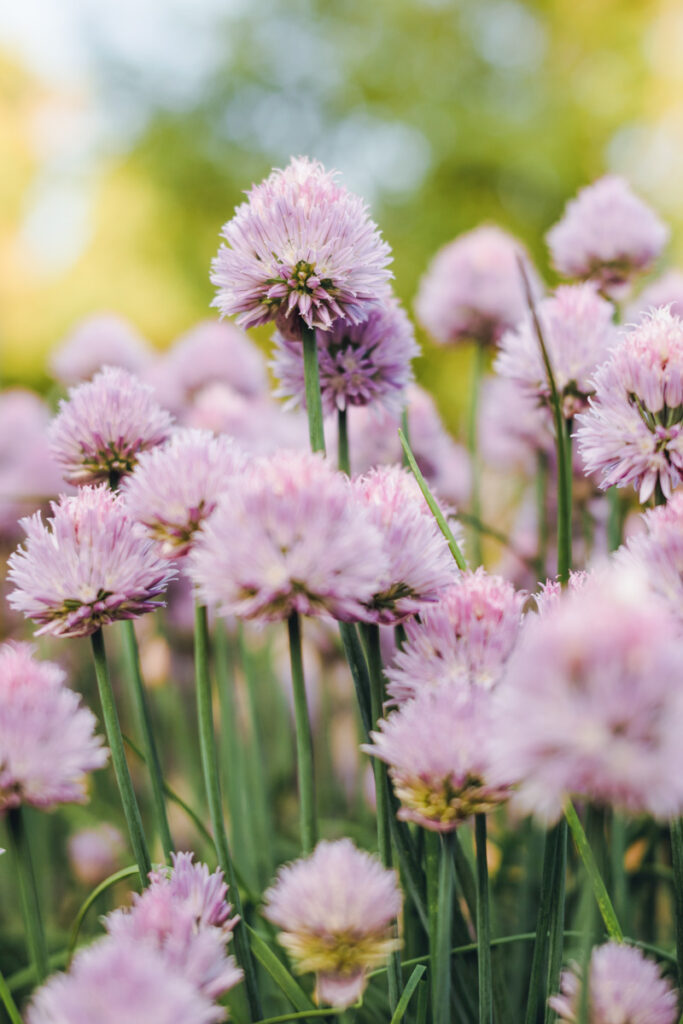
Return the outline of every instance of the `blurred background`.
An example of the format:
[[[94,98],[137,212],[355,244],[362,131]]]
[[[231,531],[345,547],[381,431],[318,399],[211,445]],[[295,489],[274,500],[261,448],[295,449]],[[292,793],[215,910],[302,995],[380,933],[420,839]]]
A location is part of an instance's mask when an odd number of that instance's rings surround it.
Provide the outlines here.
[[[543,236],[577,188],[607,170],[622,172],[675,228],[668,261],[683,257],[683,4],[675,0],[334,0],[120,0],[114,5],[92,0],[24,0],[0,5],[0,370],[3,382],[45,386],[45,355],[84,313],[110,309],[125,315],[160,349],[207,312],[213,292],[207,275],[220,230],[243,191],[293,154],[308,154],[343,172],[345,184],[365,197],[393,249],[397,291],[409,308],[427,261],[440,245],[483,220],[495,220],[524,239],[547,277]],[[427,343],[417,377],[437,395],[443,415],[455,427],[465,383],[461,351],[435,351]]]

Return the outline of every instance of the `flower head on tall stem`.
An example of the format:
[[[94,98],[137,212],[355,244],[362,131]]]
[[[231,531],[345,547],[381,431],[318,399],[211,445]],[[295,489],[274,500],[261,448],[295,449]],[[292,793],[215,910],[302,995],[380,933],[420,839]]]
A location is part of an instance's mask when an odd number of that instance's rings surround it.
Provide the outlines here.
[[[79,322],[65,340],[56,348],[50,360],[50,367],[56,378],[64,384],[71,385],[89,380],[105,366],[119,367],[132,373],[140,373],[151,363],[153,356],[152,350],[144,338],[124,318],[112,313],[100,313],[87,317]]]
[[[607,361],[597,372],[594,379],[595,395],[587,412],[577,417],[577,437],[586,472],[599,474],[601,488],[632,486],[638,490],[641,503],[648,501],[658,485],[665,497],[669,497],[680,482],[683,471],[683,321],[663,307],[653,311],[634,328],[626,333]]]
[[[383,964],[400,944],[392,934],[392,924],[401,910],[401,896],[395,872],[383,867],[377,858],[359,849],[347,838],[333,842],[320,841],[311,855],[281,868],[275,883],[265,894],[265,917],[281,929],[279,940],[293,959],[298,973],[315,972],[317,977],[316,994],[318,1001],[341,1007],[350,1005],[361,996],[367,983],[367,972]]]
[[[44,523],[40,512],[21,520],[27,541],[9,559],[9,578],[16,588],[8,597],[10,605],[39,625],[38,635],[46,633],[62,637],[85,636],[95,633],[101,626],[119,619],[131,619],[162,606],[166,585],[177,573],[158,555],[151,541],[139,535],[122,499],[103,484],[97,487],[83,487],[75,497],[63,497],[52,505],[52,514]]]
[[[424,609],[427,605],[437,600],[445,588],[455,581],[459,573],[445,539],[424,500],[414,477],[400,466],[378,467],[354,482],[354,488],[372,521],[381,532],[388,565],[381,582],[370,599],[364,601],[365,607],[361,619],[380,624],[396,624]]]
[[[521,780],[514,799],[519,807],[548,823],[559,819],[566,798],[577,797],[635,814],[646,813],[663,820],[683,811],[683,751],[679,740],[683,726],[683,697],[679,683],[683,643],[664,603],[649,595],[640,576],[609,567],[595,574],[578,589],[561,595],[538,616],[528,615],[519,641],[508,662],[504,677],[496,691],[496,776]]]
[[[202,602],[216,606],[220,614],[270,621],[287,619],[293,611],[308,615],[328,614],[344,620],[362,617],[365,605],[387,574],[387,559],[379,532],[348,481],[319,455],[282,451],[271,457],[255,460],[240,480],[227,488],[216,509],[197,534],[188,568]]]
[[[326,172],[320,163],[302,157],[293,159],[284,170],[274,170],[268,178],[252,188],[221,232],[225,241],[213,263],[211,280],[218,289],[214,304],[223,315],[237,315],[237,322],[245,328],[275,320],[284,333],[299,333],[299,319],[309,328],[329,330],[338,318],[357,324],[367,317],[368,306],[385,297],[389,277],[390,249],[369,217],[365,203],[336,182],[334,173]]]
[[[482,344],[495,344],[505,331],[514,327],[524,314],[526,304],[518,267],[518,257],[524,260],[534,291],[541,294],[540,282],[520,242],[496,226],[483,225],[460,236],[439,251],[422,279],[415,306],[418,319],[437,342],[445,345],[458,343],[464,340],[474,340]]]
[[[652,266],[669,239],[669,230],[646,204],[632,192],[628,183],[620,176],[606,175],[583,189],[568,203],[561,219],[546,235],[553,265],[566,278],[595,281],[602,292],[618,299],[626,293],[634,276]]]
[[[594,949],[591,955],[588,973],[589,990],[587,1019],[592,1024],[622,1024],[673,1024],[678,1018],[676,992],[668,981],[662,977],[658,965],[647,957],[637,948],[615,942],[610,942]],[[580,968],[574,963],[561,977],[561,993],[550,998],[549,1005],[563,1023],[572,1024],[579,1019],[583,984]]]
[[[363,750],[387,763],[396,795],[401,804],[398,817],[434,831],[450,832],[473,814],[486,813],[509,798],[509,786],[505,783],[492,784],[489,780],[489,770],[492,758],[491,694],[481,687],[458,687],[442,685],[422,690],[381,722],[378,730],[369,734],[374,743],[362,746]]]
[[[80,697],[65,685],[65,673],[58,665],[34,658],[33,648],[26,644],[4,643],[0,648],[0,812],[23,805],[48,809],[63,803],[84,803],[87,798],[87,774],[106,764],[108,752],[95,732],[96,718],[81,702]]]
[[[526,596],[501,577],[490,575],[481,568],[461,575],[461,579],[447,588],[436,603],[422,610],[419,617],[408,620],[405,626],[406,642],[396,654],[393,663],[387,670],[388,692],[395,700],[402,702],[415,696],[424,689],[441,685],[463,686],[476,685],[490,688],[495,685],[515,644],[521,623],[522,609]]]
[[[123,480],[121,490],[129,515],[144,527],[145,533],[159,545],[160,553],[167,558],[180,558],[189,552],[196,530],[214,510],[221,494],[246,464],[246,457],[227,436],[214,437],[209,431],[178,429],[166,443],[141,454],[133,472]]]
[[[141,452],[163,442],[170,435],[172,418],[156,401],[152,389],[126,370],[106,366],[93,380],[70,389],[68,400],[60,401],[60,411],[50,426],[49,437],[51,450],[68,482],[79,485],[104,481],[118,482],[119,478],[132,470]]]
[[[617,330],[613,322],[613,306],[599,295],[591,283],[560,286],[555,293],[538,304],[537,311],[565,417],[570,418],[586,407],[588,396],[593,393],[592,377],[596,369],[606,358],[618,339]],[[504,333],[494,368],[502,375],[512,379],[540,404],[548,404],[550,400],[550,386],[532,317],[528,313],[515,330]]]

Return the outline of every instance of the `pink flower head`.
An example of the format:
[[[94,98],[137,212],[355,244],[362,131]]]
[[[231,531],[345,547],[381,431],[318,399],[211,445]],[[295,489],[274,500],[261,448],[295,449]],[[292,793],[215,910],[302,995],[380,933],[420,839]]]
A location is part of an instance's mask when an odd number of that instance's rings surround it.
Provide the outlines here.
[[[185,333],[159,358],[146,375],[146,381],[152,385],[161,404],[175,413],[180,413],[198,392],[209,385],[217,383],[226,384],[241,396],[254,397],[265,394],[268,386],[265,361],[261,352],[245,333],[232,323],[206,320],[199,323]]]
[[[655,962],[645,957],[639,949],[612,941],[592,950],[589,968],[588,1021],[593,1024],[675,1024],[678,1018],[676,993],[670,983],[661,976],[659,967]],[[574,963],[570,969],[561,973],[561,993],[549,999],[549,1005],[558,1015],[559,1020],[572,1024],[579,1019],[583,987],[580,968]]]
[[[211,430],[217,434],[225,434],[237,442],[244,451],[254,455],[269,455],[281,449],[308,450],[310,442],[306,415],[299,410],[295,411],[287,410],[267,396],[246,398],[225,384],[215,383],[206,387],[196,395],[184,414],[184,421],[188,426]]]
[[[248,471],[225,492],[216,509],[199,532],[189,559],[189,572],[203,602],[217,605],[220,614],[271,621],[287,618],[293,610],[308,615],[328,614],[343,620],[362,617],[365,602],[369,600],[387,574],[387,560],[380,535],[346,478],[335,472],[322,457],[308,453],[281,451],[273,456],[254,461]]]
[[[554,267],[568,279],[594,280],[602,291],[617,298],[623,295],[631,280],[636,274],[649,268],[659,256],[669,238],[669,230],[649,207],[631,191],[629,184],[622,177],[607,175],[583,189],[567,205],[561,219],[546,235]]]
[[[54,352],[50,361],[50,367],[56,378],[64,384],[70,385],[89,380],[104,366],[119,367],[133,373],[141,373],[152,360],[152,351],[144,338],[124,318],[112,313],[100,313],[88,317],[79,322],[72,332]]]
[[[429,604],[437,600],[445,588],[455,581],[459,572],[447,544],[412,475],[397,465],[376,468],[354,482],[355,491],[381,533],[388,566],[370,600],[365,600],[364,620],[381,624],[396,624],[421,611]]]
[[[350,406],[381,405],[391,413],[400,415],[405,399],[405,389],[413,381],[412,361],[419,353],[412,326],[406,314],[397,301],[390,297],[368,310],[368,318],[360,324],[337,318],[330,330],[317,330],[317,340],[321,393],[324,411],[329,414]],[[279,385],[275,396],[290,399],[293,405],[305,406],[305,389],[303,349],[299,341],[277,334],[275,354],[271,366]]]
[[[643,314],[655,308],[665,306],[669,307],[673,315],[683,319],[683,272],[674,269],[667,272],[647,286],[630,305],[625,313],[625,322],[630,323],[639,321]]]
[[[616,328],[613,323],[613,306],[599,295],[591,283],[559,286],[554,294],[538,303],[537,312],[565,417],[570,418],[587,406],[587,397],[593,393],[592,374],[603,361],[618,339]],[[502,338],[495,368],[501,375],[512,379],[540,403],[550,404],[551,390],[538,338],[531,315],[526,315],[517,328],[506,333]]]
[[[515,470],[530,474],[535,472],[539,453],[550,454],[553,449],[553,426],[548,407],[517,381],[507,377],[488,377],[482,383],[478,413],[478,431],[479,449],[484,460],[492,466],[506,471]]]
[[[143,943],[103,939],[78,954],[68,974],[57,973],[35,993],[27,1015],[27,1024],[153,1024],[214,1024],[225,1019],[225,1011],[211,1002],[180,972],[174,969],[158,951]]]
[[[106,763],[108,752],[95,732],[96,721],[92,713],[81,704],[80,697],[64,684],[65,674],[55,663],[35,660],[30,645],[7,643],[0,646],[0,811],[26,804],[48,809],[63,803],[82,803],[86,801],[87,773],[101,767]]]
[[[225,241],[213,262],[211,280],[218,290],[214,303],[223,316],[237,314],[237,322],[245,328],[276,320],[280,329],[296,335],[299,318],[309,327],[328,331],[339,317],[356,324],[367,318],[368,306],[385,297],[389,278],[390,249],[369,217],[365,204],[335,181],[336,174],[326,172],[320,163],[304,158],[293,158],[285,170],[274,170],[268,178],[248,191],[248,200],[237,208],[234,216],[221,230]]]
[[[38,624],[37,635],[46,633],[63,637],[90,635],[102,626],[119,619],[130,619],[154,610],[163,604],[162,594],[175,573],[157,554],[152,542],[138,534],[121,498],[104,485],[82,488],[76,497],[61,497],[58,503],[51,503],[52,515],[44,523],[39,512],[20,521],[28,539],[9,559],[9,579],[17,586],[8,599],[11,606]]]
[[[209,431],[178,429],[166,443],[141,454],[135,469],[123,482],[121,490],[129,515],[144,527],[146,534],[160,545],[160,553],[167,558],[181,558],[190,550],[195,533],[201,524],[214,510],[220,496],[236,474],[243,470],[247,458],[227,436],[214,437]]]
[[[265,894],[265,917],[282,930],[279,939],[293,960],[298,973],[315,972],[317,976],[316,994],[318,1001],[341,1007],[350,1005],[358,999],[364,990],[368,971],[383,964],[400,944],[393,934],[392,924],[401,910],[401,896],[395,872],[383,867],[377,858],[359,849],[347,838],[333,842],[320,841],[311,855],[281,868],[274,884]]]
[[[522,780],[515,798],[519,807],[548,823],[559,818],[566,798],[574,796],[623,809],[632,814],[644,813],[663,819],[680,813],[683,808],[683,749],[679,740],[683,729],[683,694],[679,683],[683,644],[664,605],[647,595],[641,578],[608,568],[547,607],[541,616],[528,615],[520,639],[508,662],[505,675],[494,695],[497,706],[495,777],[512,777]]]
[[[121,858],[126,849],[125,841],[119,829],[105,822],[91,828],[83,828],[73,834],[68,840],[68,853],[70,865],[74,874],[81,883],[92,888],[112,874],[121,866]]]
[[[658,484],[667,499],[679,484],[683,470],[683,322],[666,309],[657,309],[643,319],[639,325],[626,333],[611,357],[597,372],[594,379],[595,395],[587,412],[577,417],[578,429],[576,435],[586,472],[600,474],[600,488],[632,486],[638,490],[641,503],[648,500]]]
[[[80,485],[107,480],[117,483],[119,478],[132,470],[141,452],[163,442],[170,434],[172,417],[156,403],[152,389],[127,371],[112,367],[106,367],[91,380],[70,390],[68,400],[60,402],[60,410],[49,430],[50,447],[68,482]]]
[[[232,956],[227,956],[225,949],[238,918],[230,918],[231,907],[226,901],[227,888],[220,870],[210,874],[205,864],[193,864],[193,853],[172,854],[173,867],[150,873],[151,885],[140,895],[134,895],[132,909],[115,911],[105,919],[106,929],[115,942],[132,946],[149,946],[160,953],[171,970],[187,979],[200,992],[211,1000],[219,998],[242,980],[242,973]]]
[[[549,609],[554,607],[561,601],[564,590],[558,578],[548,579],[542,584],[538,593],[534,594],[534,598],[539,613],[543,614]],[[582,570],[570,571],[567,587],[569,593],[582,590],[585,585],[592,579],[592,573]]]
[[[642,574],[650,589],[666,601],[672,615],[683,625],[683,491],[677,491],[665,505],[646,511],[642,516],[647,532],[636,534],[616,554],[616,558],[622,565],[634,568]]]
[[[401,705],[400,709],[380,721],[379,730],[371,733],[372,744],[364,745],[361,749],[387,763],[396,795],[401,804],[398,817],[434,831],[449,832],[473,814],[486,813],[509,797],[508,785],[502,784],[492,785],[489,781],[489,770],[492,757],[491,694],[480,687],[441,686],[421,690],[415,698]]]
[[[486,344],[495,344],[506,330],[513,328],[525,313],[527,306],[518,260],[523,259],[534,292],[541,294],[541,283],[521,243],[498,227],[484,225],[460,236],[437,253],[422,280],[415,305],[417,318],[437,343],[447,345],[470,339]]]
[[[522,607],[526,596],[501,577],[490,575],[481,568],[462,574],[461,579],[444,590],[438,601],[421,611],[419,619],[409,619],[405,626],[407,641],[397,652],[393,664],[387,671],[389,693],[395,700],[402,702],[415,696],[424,689],[445,684],[459,686],[477,685],[488,689],[495,685],[515,644],[521,623]]]

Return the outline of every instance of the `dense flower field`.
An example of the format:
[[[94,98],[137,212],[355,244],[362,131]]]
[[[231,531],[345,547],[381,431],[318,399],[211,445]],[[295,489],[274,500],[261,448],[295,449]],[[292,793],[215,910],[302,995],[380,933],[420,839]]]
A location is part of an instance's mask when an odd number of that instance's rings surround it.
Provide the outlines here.
[[[353,1022],[675,1024],[683,1001],[683,490],[683,274],[655,274],[669,231],[621,178],[606,177],[581,191],[547,235],[551,265],[565,282],[549,292],[520,243],[495,226],[481,226],[443,247],[426,271],[414,306],[418,319],[438,344],[472,346],[474,367],[466,446],[447,435],[431,397],[416,385],[411,364],[419,352],[411,320],[391,292],[390,250],[363,203],[317,163],[300,157],[252,188],[223,229],[211,276],[222,321],[206,320],[158,356],[122,319],[104,313],[83,321],[53,354],[50,400],[17,388],[0,393],[1,533],[8,558],[0,665],[0,800],[8,849],[0,861],[2,1005],[10,1024],[196,1024],[331,1019]],[[268,366],[244,329],[273,323],[273,357]]]

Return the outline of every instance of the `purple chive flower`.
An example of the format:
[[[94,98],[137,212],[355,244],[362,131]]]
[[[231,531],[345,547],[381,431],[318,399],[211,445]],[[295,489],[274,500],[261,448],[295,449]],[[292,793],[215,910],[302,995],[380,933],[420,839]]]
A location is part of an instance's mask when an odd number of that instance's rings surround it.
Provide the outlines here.
[[[401,908],[401,896],[395,872],[383,867],[377,858],[359,849],[347,838],[334,842],[321,841],[311,855],[281,868],[274,884],[265,894],[265,917],[282,930],[278,938],[292,959],[298,973],[316,972],[316,1000],[340,1007],[348,1006],[360,997],[365,988],[368,971],[382,965],[400,945],[391,927]]]
[[[300,411],[285,410],[268,396],[249,398],[239,394],[227,385],[216,383],[205,388],[195,396],[192,403],[185,412],[184,421],[188,426],[210,430],[217,434],[225,434],[235,440],[244,451],[254,455],[269,455],[281,449],[307,451],[310,445],[306,415]]]
[[[516,381],[506,377],[490,377],[483,380],[478,407],[478,432],[479,448],[484,461],[499,469],[508,471],[512,469],[529,474],[535,473],[539,454],[551,455],[554,443],[552,421],[548,408]]]
[[[330,330],[317,331],[318,360],[323,409],[328,414],[353,406],[381,405],[390,413],[400,416],[405,400],[406,387],[413,381],[412,361],[419,353],[412,326],[405,312],[394,298],[388,298],[385,302],[370,309],[366,320],[357,324],[338,318]],[[303,350],[299,342],[277,333],[275,353],[270,366],[280,385],[275,393],[277,397],[290,399],[293,406],[305,406],[305,384]]]
[[[459,573],[447,544],[413,477],[398,465],[374,469],[354,482],[355,491],[382,535],[388,566],[370,600],[365,599],[364,620],[385,625],[396,624],[421,611],[429,604],[437,600],[445,588],[454,582]]]
[[[437,343],[448,345],[471,339],[483,344],[495,344],[506,330],[513,328],[525,313],[527,306],[518,260],[523,259],[533,291],[539,295],[543,289],[522,244],[498,227],[484,225],[460,236],[437,253],[422,280],[415,304],[417,318]]]
[[[625,333],[609,359],[597,372],[594,379],[595,395],[587,412],[577,417],[578,429],[576,435],[586,472],[600,474],[600,488],[632,486],[638,491],[641,504],[648,500],[658,485],[665,497],[669,497],[680,482],[683,466],[683,322],[665,309],[657,309],[643,319],[638,326]]]
[[[10,605],[40,626],[36,633],[67,637],[90,635],[102,626],[118,619],[131,619],[164,605],[162,595],[176,571],[157,555],[153,543],[138,534],[121,498],[104,485],[82,488],[76,497],[63,497],[51,506],[53,515],[44,522],[39,512],[20,521],[28,539],[9,559],[9,578],[16,588],[8,597]]]
[[[112,367],[106,367],[91,380],[70,390],[68,400],[60,402],[60,410],[49,430],[50,447],[68,482],[79,485],[107,480],[116,480],[132,470],[141,452],[163,442],[171,433],[172,417],[156,403],[152,389],[127,371]]]
[[[590,958],[587,1020],[592,1024],[663,1024],[675,1024],[678,1018],[676,992],[670,983],[662,977],[658,965],[644,956],[639,949],[612,941],[594,949]],[[562,973],[560,985],[561,993],[549,999],[549,1005],[558,1015],[559,1020],[573,1024],[579,1019],[583,986],[580,967],[575,964]]]
[[[62,803],[82,803],[86,801],[87,773],[103,766],[107,762],[108,752],[95,732],[96,721],[92,713],[81,704],[80,697],[64,685],[65,673],[54,663],[36,660],[33,656],[33,648],[26,644],[6,643],[0,646],[0,812],[25,804],[47,809]]]
[[[664,604],[647,595],[641,578],[606,568],[574,592],[562,596],[539,616],[528,615],[517,645],[508,662],[505,676],[493,696],[497,703],[495,779],[513,777],[521,780],[515,799],[520,808],[549,823],[559,818],[566,798],[577,796],[633,814],[645,813],[664,820],[683,810],[683,749],[679,740],[683,729],[683,694],[679,683],[683,643]]]
[[[75,384],[89,380],[104,366],[120,367],[132,373],[140,373],[149,365],[153,357],[152,351],[145,339],[124,318],[112,313],[100,313],[88,317],[79,322],[73,331],[54,352],[50,361],[50,367],[56,379],[67,385]]]
[[[622,177],[607,175],[581,190],[568,204],[561,219],[548,233],[546,237],[554,267],[566,278],[595,281],[603,292],[617,298],[625,294],[633,277],[653,265],[669,238],[669,230],[646,204],[632,192],[628,183]]]
[[[216,604],[220,614],[271,621],[287,618],[294,611],[309,615],[329,614],[343,621],[363,616],[364,602],[369,600],[387,574],[387,560],[380,535],[346,478],[334,471],[320,455],[282,451],[271,457],[253,461],[249,471],[225,491],[216,509],[198,533],[189,560],[189,571],[201,599],[208,604]]]
[[[564,590],[558,578],[546,580],[541,586],[539,592],[533,595],[539,613],[543,614],[550,608],[554,607],[561,601]],[[592,573],[582,570],[570,571],[567,587],[569,593],[582,590],[585,585],[593,578]]]
[[[234,217],[221,229],[225,241],[213,262],[211,280],[218,290],[214,303],[223,316],[237,314],[237,322],[245,328],[276,320],[280,329],[296,335],[299,317],[308,327],[328,330],[339,317],[356,324],[367,318],[368,306],[386,297],[389,277],[390,249],[369,217],[365,203],[337,183],[335,173],[327,173],[319,162],[294,157],[285,170],[274,170],[268,178],[247,193],[248,200],[236,208]]]
[[[121,859],[126,849],[126,843],[120,830],[108,823],[103,823],[91,828],[83,828],[73,834],[69,839],[67,846],[70,866],[76,878],[84,885],[92,888],[115,872],[121,865]]]
[[[642,574],[651,590],[665,600],[673,616],[677,618],[679,625],[683,627],[683,490],[675,493],[666,505],[646,511],[642,516],[646,531],[635,535],[616,554],[616,558],[623,566],[633,568]]]
[[[230,918],[231,907],[226,901],[227,888],[220,870],[210,874],[206,865],[193,863],[193,853],[172,854],[173,866],[150,873],[151,884],[141,895],[134,895],[132,909],[114,911],[104,920],[107,931],[116,943],[133,947],[148,946],[159,952],[174,973],[187,979],[197,991],[211,1000],[218,999],[242,980],[242,972],[232,956],[226,956],[226,947],[238,918]]]
[[[555,293],[538,304],[537,312],[565,417],[570,418],[587,406],[587,397],[593,393],[592,375],[618,340],[617,330],[613,323],[613,306],[598,294],[591,283],[560,286]],[[547,374],[533,321],[528,313],[516,329],[505,333],[501,340],[495,368],[498,373],[513,380],[539,403],[549,404],[551,392]]]
[[[665,306],[669,307],[673,315],[683,318],[683,272],[674,269],[667,272],[643,289],[625,311],[624,321],[628,323],[636,322],[641,319],[642,315],[655,308]]]
[[[154,387],[158,399],[162,405],[177,414],[181,413],[203,388],[216,383],[226,384],[240,395],[250,398],[264,395],[268,387],[265,359],[261,352],[245,333],[231,323],[206,320],[199,323],[185,333],[150,368],[144,379]]]
[[[415,698],[401,705],[400,709],[380,721],[379,730],[370,734],[373,743],[360,748],[387,763],[396,795],[401,804],[397,817],[433,831],[449,832],[473,814],[487,812],[510,797],[508,785],[489,783],[489,770],[492,758],[492,733],[491,694],[480,687],[440,686],[421,690]]]
[[[245,468],[246,456],[225,436],[215,437],[208,431],[178,429],[166,443],[141,454],[134,470],[123,482],[121,490],[130,517],[144,527],[146,534],[160,545],[160,553],[167,558],[180,558],[189,552],[195,534],[200,525],[214,510],[220,496],[236,474]]]
[[[522,609],[526,596],[501,577],[490,575],[480,568],[475,571],[462,574],[460,580],[447,588],[436,603],[422,610],[419,619],[408,620],[405,627],[408,640],[396,654],[392,665],[387,671],[389,693],[395,700],[402,702],[415,696],[424,689],[441,685],[462,686],[477,685],[488,689],[495,685],[515,644],[521,623]]]
[[[171,967],[162,955],[146,944],[103,939],[76,955],[69,974],[55,974],[34,996],[27,1014],[27,1024],[115,1024],[199,1024],[214,1024],[225,1019],[225,1011],[208,1000],[179,972]]]

